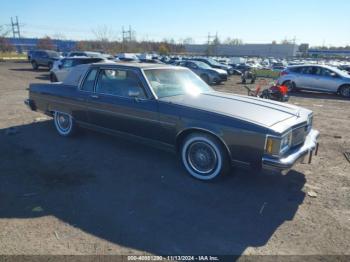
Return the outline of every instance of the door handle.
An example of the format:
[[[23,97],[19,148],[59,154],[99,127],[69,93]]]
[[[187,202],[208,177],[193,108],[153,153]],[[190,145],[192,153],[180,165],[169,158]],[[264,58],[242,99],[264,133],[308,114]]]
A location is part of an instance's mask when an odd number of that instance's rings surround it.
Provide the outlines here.
[[[97,95],[91,95],[90,97],[94,99],[98,99],[100,97]]]

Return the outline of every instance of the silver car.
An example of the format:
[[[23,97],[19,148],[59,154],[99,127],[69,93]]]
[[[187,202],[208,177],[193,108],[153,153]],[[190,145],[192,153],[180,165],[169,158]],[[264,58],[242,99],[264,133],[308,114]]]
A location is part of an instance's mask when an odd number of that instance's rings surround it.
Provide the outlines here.
[[[350,75],[345,72],[338,69],[334,67],[319,65],[301,65],[297,66],[292,66],[282,71],[277,83],[286,85],[291,91],[299,89],[320,91],[325,92],[337,93],[344,97],[350,97]]]
[[[101,58],[81,57],[68,57],[57,61],[54,63],[52,68],[50,71],[50,81],[53,82],[62,82],[71,71],[73,67],[78,66],[76,65],[95,63],[107,61],[105,59]]]

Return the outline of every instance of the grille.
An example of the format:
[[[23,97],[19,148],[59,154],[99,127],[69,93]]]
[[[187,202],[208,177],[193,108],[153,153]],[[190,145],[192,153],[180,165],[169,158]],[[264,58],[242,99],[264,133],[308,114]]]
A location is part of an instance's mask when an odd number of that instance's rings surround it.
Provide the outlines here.
[[[223,80],[227,80],[227,75],[225,74],[220,74],[220,78]]]
[[[293,129],[292,134],[292,146],[296,146],[304,143],[304,142],[309,130],[307,125],[303,125],[303,126]]]

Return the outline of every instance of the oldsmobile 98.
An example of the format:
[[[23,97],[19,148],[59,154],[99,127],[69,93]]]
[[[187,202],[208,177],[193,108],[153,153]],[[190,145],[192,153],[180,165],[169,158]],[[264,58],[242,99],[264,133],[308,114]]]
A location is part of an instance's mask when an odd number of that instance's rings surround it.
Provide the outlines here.
[[[278,171],[290,169],[295,163],[308,156],[310,161],[313,152],[317,150],[319,132],[312,128],[313,115],[311,111],[297,106],[257,98],[217,92],[212,89],[194,73],[185,68],[166,65],[127,63],[98,63],[94,64],[77,66],[62,83],[38,84],[30,84],[29,97],[25,102],[31,109],[53,116],[55,128],[60,136],[71,136],[76,132],[78,127],[88,128],[139,139],[169,148],[179,154],[183,166],[191,176],[203,180],[211,180],[227,172],[232,165],[244,165],[254,168]]]

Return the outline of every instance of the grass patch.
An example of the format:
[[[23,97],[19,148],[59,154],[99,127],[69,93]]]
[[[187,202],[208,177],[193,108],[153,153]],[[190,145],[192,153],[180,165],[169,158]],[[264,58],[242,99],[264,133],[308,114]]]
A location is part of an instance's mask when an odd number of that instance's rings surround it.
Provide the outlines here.
[[[261,77],[268,78],[277,79],[279,76],[280,72],[270,70],[266,69],[257,69],[253,71],[256,73],[257,77]]]
[[[5,60],[22,59],[27,59],[27,58],[26,54],[19,54],[15,52],[0,52],[0,60]]]

